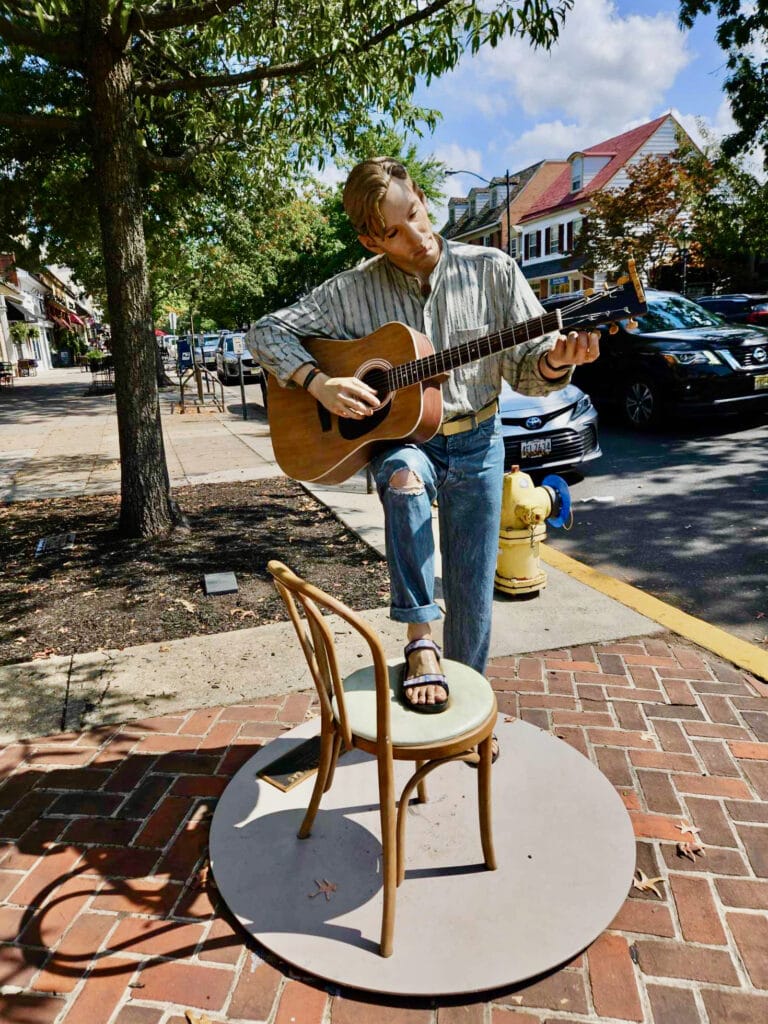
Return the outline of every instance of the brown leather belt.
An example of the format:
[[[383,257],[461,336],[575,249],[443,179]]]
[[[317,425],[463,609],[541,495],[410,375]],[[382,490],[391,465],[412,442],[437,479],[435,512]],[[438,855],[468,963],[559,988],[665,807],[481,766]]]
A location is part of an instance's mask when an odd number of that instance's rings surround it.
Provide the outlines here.
[[[445,436],[450,436],[471,430],[487,420],[496,414],[498,406],[498,402],[496,399],[482,408],[476,413],[450,420],[442,423],[437,432]]]

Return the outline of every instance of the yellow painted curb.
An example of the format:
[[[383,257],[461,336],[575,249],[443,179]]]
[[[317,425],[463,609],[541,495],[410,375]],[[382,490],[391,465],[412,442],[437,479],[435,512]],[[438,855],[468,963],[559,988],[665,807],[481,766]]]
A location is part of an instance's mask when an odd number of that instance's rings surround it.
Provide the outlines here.
[[[631,585],[620,581],[574,559],[553,547],[543,544],[540,548],[540,555],[547,564],[614,599],[702,647],[730,661],[761,679],[768,680],[768,653],[756,646],[704,621],[679,610]]]

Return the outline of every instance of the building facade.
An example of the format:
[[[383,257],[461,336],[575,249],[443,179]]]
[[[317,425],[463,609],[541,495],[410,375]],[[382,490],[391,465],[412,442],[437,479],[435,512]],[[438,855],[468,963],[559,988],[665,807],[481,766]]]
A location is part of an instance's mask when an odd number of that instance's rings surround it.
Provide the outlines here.
[[[576,293],[602,283],[600,276],[587,274],[572,254],[591,196],[603,189],[621,190],[629,184],[626,168],[649,155],[668,155],[678,148],[681,134],[687,138],[685,131],[669,112],[632,130],[571,154],[566,160],[544,160],[510,176],[510,203],[506,203],[507,187],[506,176],[493,178],[486,186],[472,188],[467,197],[449,199],[449,218],[441,233],[448,238],[501,248],[517,259],[534,292],[542,299],[555,295]]]
[[[521,237],[521,266],[535,293],[542,299],[555,295],[572,294],[603,283],[601,278],[589,276],[572,256],[574,242],[580,230],[591,196],[604,189],[623,190],[629,183],[626,168],[650,155],[669,155],[678,148],[681,133],[686,134],[672,114],[666,114],[632,130],[570,155],[562,171],[550,187],[520,220],[518,227]]]

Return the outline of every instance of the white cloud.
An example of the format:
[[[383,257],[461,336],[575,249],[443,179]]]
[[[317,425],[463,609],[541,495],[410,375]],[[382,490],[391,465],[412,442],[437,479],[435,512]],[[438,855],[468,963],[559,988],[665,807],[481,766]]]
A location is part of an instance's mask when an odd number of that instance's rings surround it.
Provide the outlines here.
[[[348,171],[338,167],[333,161],[328,161],[321,170],[316,164],[312,169],[313,177],[328,187],[332,188],[346,179]]]
[[[567,17],[559,39],[551,51],[535,50],[523,38],[510,38],[484,55],[481,65],[483,77],[492,82],[509,83],[525,113],[539,117],[556,112],[586,127],[610,134],[635,118],[647,119],[647,112],[662,102],[666,91],[691,58],[686,46],[686,35],[677,26],[675,15],[669,14],[619,16],[615,0],[576,0],[573,9]]]
[[[737,130],[737,126],[731,108],[729,99],[725,96],[712,119],[691,114],[684,114],[674,110],[674,114],[694,141],[703,149],[709,141],[717,142]],[[758,146],[750,153],[743,154],[739,161],[746,170],[762,181],[766,180],[763,148]],[[702,133],[700,125],[704,128],[706,134]]]
[[[663,110],[666,93],[693,56],[673,13],[621,16],[615,0],[577,0],[567,17],[558,42],[551,51],[535,50],[525,38],[507,38],[494,49],[486,47],[473,58],[465,58],[456,70],[433,85],[423,100],[451,114],[451,120],[464,124],[469,132],[480,121],[486,122],[489,141],[485,151],[497,161],[517,170],[542,158],[563,159],[573,150],[591,145],[643,123]],[[519,122],[535,119],[536,126],[521,132],[515,131]]]

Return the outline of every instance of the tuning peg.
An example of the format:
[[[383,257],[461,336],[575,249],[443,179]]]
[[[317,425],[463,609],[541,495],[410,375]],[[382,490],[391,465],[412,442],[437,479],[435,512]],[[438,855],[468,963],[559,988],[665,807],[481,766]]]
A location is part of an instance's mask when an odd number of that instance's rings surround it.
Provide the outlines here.
[[[594,293],[594,288],[586,288],[582,290],[585,297],[589,297],[593,295]]]
[[[634,318],[630,318],[626,323],[627,329],[632,330],[637,329],[638,323]]]
[[[609,334],[613,335],[617,333],[618,333],[619,329],[618,325],[614,323],[611,323],[608,329],[609,333]]]
[[[616,282],[618,286],[623,286],[630,282],[630,277],[625,275],[618,278]]]
[[[604,282],[602,288],[602,290],[606,292],[609,291],[609,284],[606,282]]]

